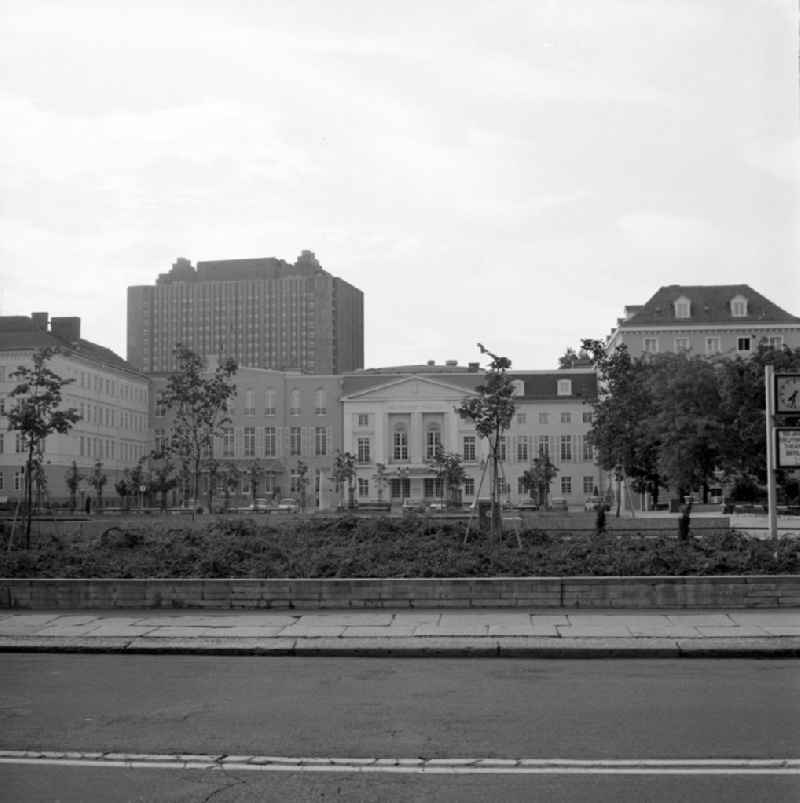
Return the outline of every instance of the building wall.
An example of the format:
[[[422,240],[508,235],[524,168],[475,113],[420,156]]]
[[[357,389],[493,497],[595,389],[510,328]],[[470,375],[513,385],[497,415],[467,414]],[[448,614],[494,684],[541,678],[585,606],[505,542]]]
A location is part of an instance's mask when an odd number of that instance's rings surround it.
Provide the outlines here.
[[[359,368],[363,365],[363,305],[361,291],[321,270],[314,272],[287,266],[268,278],[240,278],[233,280],[165,280],[153,286],[128,287],[128,359],[134,367],[147,372],[163,372],[176,368],[173,351],[176,344],[181,343],[206,356],[222,353],[233,357],[240,364],[267,368],[329,374]],[[221,269],[210,273],[206,269],[202,275],[219,275]]]
[[[255,495],[259,499],[294,495],[291,488],[291,473],[301,461],[308,466],[307,508],[326,507],[330,474],[336,450],[341,445],[341,417],[339,413],[340,378],[330,375],[307,375],[256,368],[241,367],[233,378],[237,390],[229,409],[231,439],[219,438],[215,440],[214,455],[220,461],[233,463],[242,473],[242,480],[232,498],[232,505],[246,505],[251,501],[252,493],[249,487],[248,469],[257,462],[269,474],[259,480]],[[153,376],[153,430],[155,439],[168,436],[171,416],[168,410],[161,415],[157,403],[160,392],[166,385],[167,375]],[[200,489],[204,497],[207,486],[203,483]]]
[[[791,348],[800,347],[800,327],[792,326],[745,324],[738,326],[726,325],[717,326],[687,327],[675,326],[663,327],[618,328],[609,342],[609,347],[613,348],[624,343],[634,356],[655,349],[657,353],[687,351],[691,354],[701,355],[746,356],[756,351],[760,344],[778,347],[785,345]]]
[[[489,496],[489,474],[484,475],[482,488],[483,463],[489,456],[488,442],[478,438],[471,424],[461,419],[454,410],[470,392],[468,388],[448,387],[448,378],[412,376],[387,384],[390,378],[376,375],[374,388],[346,396],[342,399],[343,449],[362,459],[357,464],[356,492],[359,499],[375,501],[378,497],[377,464],[384,464],[388,483],[383,492],[383,499],[390,499],[391,479],[408,480],[407,491],[411,498],[432,500],[431,479],[435,476],[429,463],[428,429],[438,427],[443,450],[462,456],[468,480],[463,489],[463,501],[470,502],[477,496]],[[506,457],[502,468],[509,488],[506,497],[513,502],[524,501],[529,495],[519,486],[520,479],[540,450],[547,450],[559,473],[551,485],[551,496],[564,496],[571,506],[583,505],[585,497],[606,489],[607,482],[594,462],[594,456],[585,439],[591,425],[591,406],[575,395],[559,396],[554,394],[540,398],[518,397],[515,402],[516,413],[510,429],[505,436]],[[394,426],[404,427],[408,437],[408,458],[398,458],[393,447]],[[473,460],[470,439],[474,439],[475,448]],[[473,375],[475,384],[480,380],[480,375]],[[567,375],[551,372],[553,377]]]
[[[135,466],[138,460],[150,453],[151,435],[149,425],[149,383],[146,377],[71,354],[56,354],[48,366],[62,378],[75,380],[62,389],[63,408],[76,408],[83,417],[67,434],[52,434],[45,442],[45,470],[50,500],[55,503],[65,502],[70,497],[64,476],[74,461],[82,475],[89,475],[97,461],[108,479],[102,493],[108,502],[117,496],[113,486],[125,469]],[[13,501],[23,496],[21,470],[27,455],[18,451],[16,433],[7,430],[8,419],[0,415],[0,477],[0,496]],[[32,351],[28,350],[0,351],[0,397],[7,397],[17,383],[10,375],[20,364],[32,366]],[[95,490],[84,479],[80,486],[79,498],[81,502],[86,495],[95,496]]]

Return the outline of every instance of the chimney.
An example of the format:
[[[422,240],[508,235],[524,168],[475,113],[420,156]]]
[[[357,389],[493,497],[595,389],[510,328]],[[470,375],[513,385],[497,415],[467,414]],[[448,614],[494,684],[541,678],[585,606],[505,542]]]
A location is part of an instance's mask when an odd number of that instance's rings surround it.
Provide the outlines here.
[[[48,327],[48,320],[49,316],[48,312],[32,312],[30,316],[35,329],[46,332]]]
[[[478,362],[469,362],[468,365],[468,371],[471,372],[478,372],[480,366]]]
[[[450,360],[446,360],[445,365],[451,367],[457,366],[458,365],[458,361],[454,359],[448,359]]]
[[[80,317],[53,317],[51,320],[50,330],[51,334],[69,343],[77,342],[80,338]]]
[[[435,366],[435,360],[428,360],[427,362],[427,366]]]

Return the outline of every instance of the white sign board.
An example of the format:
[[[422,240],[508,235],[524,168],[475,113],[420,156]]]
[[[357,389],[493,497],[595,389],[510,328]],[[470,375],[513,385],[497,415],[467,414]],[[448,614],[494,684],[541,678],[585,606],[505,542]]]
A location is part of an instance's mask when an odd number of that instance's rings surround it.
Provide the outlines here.
[[[795,468],[800,467],[800,428],[778,428],[776,432],[777,450],[776,448],[777,468]]]

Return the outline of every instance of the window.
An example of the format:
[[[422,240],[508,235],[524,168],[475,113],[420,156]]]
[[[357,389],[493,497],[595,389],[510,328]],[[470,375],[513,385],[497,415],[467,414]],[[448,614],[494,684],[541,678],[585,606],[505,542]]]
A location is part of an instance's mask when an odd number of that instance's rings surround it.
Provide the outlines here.
[[[358,494],[359,498],[367,498],[369,495],[369,483],[368,479],[362,478],[358,478]]]
[[[525,425],[526,423],[526,413],[522,412],[521,412],[517,414],[517,424],[520,425]]]
[[[568,396],[572,394],[572,381],[569,379],[560,379],[557,383],[557,396]]]
[[[23,473],[22,469],[20,469],[14,473],[14,490],[19,492],[22,488],[23,480]]]
[[[527,486],[526,481],[524,477],[517,477],[517,494],[521,496],[525,495],[527,492]]]
[[[426,459],[434,459],[441,446],[441,439],[439,427],[437,424],[429,425],[426,435]]]
[[[588,438],[584,438],[582,448],[582,459],[585,461],[594,461],[594,449],[591,443]]]
[[[166,405],[162,400],[158,400],[155,405],[154,413],[155,417],[165,417],[166,413]]]
[[[737,351],[742,352],[749,352],[751,348],[751,341],[750,337],[738,337],[737,340]]]
[[[539,424],[543,424],[545,425],[549,423],[549,413],[545,412],[540,412],[538,415],[538,420]]]
[[[397,426],[393,433],[393,460],[408,460],[408,438],[404,426]]]
[[[572,421],[572,417],[570,412],[561,412],[560,416],[560,420],[562,424],[570,424]]]
[[[365,413],[358,413],[357,416],[357,426],[364,427],[368,426],[369,422],[369,415]]]
[[[327,455],[327,429],[324,427],[315,427],[315,455],[319,456],[323,456]]]
[[[290,405],[289,414],[293,416],[297,416],[301,414],[300,391],[297,389],[293,389],[290,394]]]
[[[275,401],[276,397],[276,392],[274,388],[267,388],[265,392],[265,415],[270,416],[274,416],[276,413]]]
[[[475,490],[475,480],[470,477],[464,479],[464,494],[467,496],[474,496]]]
[[[549,454],[549,436],[541,435],[537,436],[538,444],[537,451],[538,457],[544,457]]]
[[[783,344],[783,335],[775,335],[773,336],[769,336],[767,340],[769,348],[778,349],[782,348]]]
[[[406,498],[410,497],[410,480],[407,478],[392,478],[390,482],[390,487],[391,497],[395,499]]]
[[[252,389],[247,389],[245,393],[245,397],[244,416],[255,416],[255,391]]]
[[[572,454],[572,437],[568,434],[562,434],[560,438],[560,459],[563,461],[570,461],[573,459]]]
[[[441,479],[437,478],[424,478],[423,483],[423,493],[426,498],[439,497],[443,496],[443,484]]]
[[[4,453],[4,433],[0,432],[0,454]]]
[[[1,470],[0,473],[0,490],[4,490],[4,474]]]
[[[502,461],[507,460],[507,444],[505,436],[500,436],[498,447],[498,459]]]
[[[290,472],[290,493],[295,494],[299,493],[300,488],[299,483],[300,475],[298,469],[292,469]]]
[[[15,453],[24,453],[25,451],[24,439],[21,432],[15,432]]]
[[[674,313],[676,318],[687,319],[690,317],[691,304],[688,298],[682,296],[674,302]]]
[[[706,337],[705,342],[705,352],[707,355],[716,354],[720,353],[720,338],[715,336],[713,337]]]
[[[327,411],[326,408],[326,393],[324,389],[318,388],[315,394],[315,415],[325,415]]]
[[[357,459],[358,463],[365,464],[370,462],[370,439],[366,437],[361,437],[357,439]]]
[[[587,424],[591,424],[593,419],[593,413],[590,411],[582,411],[582,423]]]
[[[583,493],[590,496],[593,495],[595,485],[594,481],[594,477],[590,476],[583,476]]]
[[[301,428],[298,426],[290,427],[290,437],[289,441],[290,451],[290,455],[295,456],[299,456],[301,453]]]
[[[256,453],[255,438],[255,427],[244,427],[244,457],[255,457]]]
[[[746,317],[748,313],[748,304],[747,299],[743,296],[740,295],[733,298],[730,303],[731,315],[734,317]]]
[[[528,436],[520,436],[517,441],[517,462],[527,462],[529,459],[529,443]]]
[[[560,478],[561,494],[571,494],[572,490],[571,481],[571,477],[564,476]]]
[[[463,441],[463,458],[465,462],[475,462],[476,458],[476,441],[475,436],[464,436]]]
[[[674,340],[674,349],[676,353],[689,350],[690,346],[688,337],[676,337]]]
[[[658,353],[658,338],[647,337],[643,339],[643,352],[648,353]]]
[[[234,432],[233,428],[227,427],[223,429],[222,436],[222,450],[223,456],[229,457],[234,456]]]

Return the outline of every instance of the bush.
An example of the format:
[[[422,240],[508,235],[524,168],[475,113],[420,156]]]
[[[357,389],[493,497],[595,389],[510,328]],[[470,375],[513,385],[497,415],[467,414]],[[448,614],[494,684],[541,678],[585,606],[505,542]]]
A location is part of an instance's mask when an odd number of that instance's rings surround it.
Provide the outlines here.
[[[0,552],[0,576],[9,577],[406,577],[741,574],[799,573],[798,540],[780,538],[776,558],[774,543],[731,532],[698,535],[683,543],[675,537],[636,533],[595,535],[587,533],[549,534],[535,529],[521,532],[522,549],[511,534],[496,543],[474,532],[465,546],[463,525],[415,519],[363,519],[348,516],[275,523],[249,517],[167,524],[147,521],[112,527],[96,538],[82,538],[78,535],[38,539],[31,551],[17,547]]]

